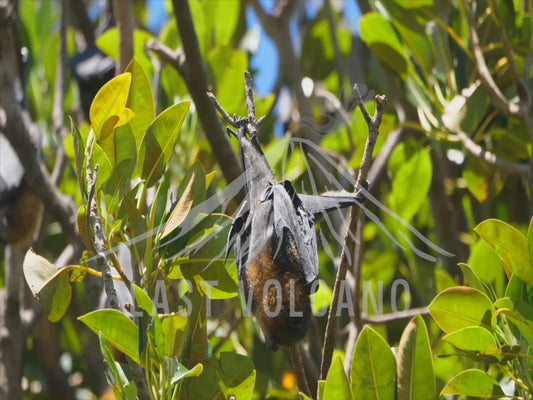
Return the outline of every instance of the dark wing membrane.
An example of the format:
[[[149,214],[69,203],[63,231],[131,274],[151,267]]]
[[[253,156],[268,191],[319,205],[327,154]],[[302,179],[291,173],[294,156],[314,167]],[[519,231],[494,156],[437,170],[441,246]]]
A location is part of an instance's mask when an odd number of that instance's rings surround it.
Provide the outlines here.
[[[292,258],[296,265],[301,266],[307,285],[311,285],[318,279],[319,271],[318,258],[314,217],[305,210],[301,201],[289,181],[282,184],[273,185],[271,189],[271,196],[273,204],[274,229],[274,233],[278,240],[279,248],[289,249],[294,248],[295,256],[289,255]]]
[[[319,218],[322,214],[327,213],[336,209],[360,205],[365,199],[365,197],[362,191],[359,191],[353,195],[347,192],[330,192],[320,195],[306,195],[300,194],[298,195],[303,204],[303,207],[316,218]]]

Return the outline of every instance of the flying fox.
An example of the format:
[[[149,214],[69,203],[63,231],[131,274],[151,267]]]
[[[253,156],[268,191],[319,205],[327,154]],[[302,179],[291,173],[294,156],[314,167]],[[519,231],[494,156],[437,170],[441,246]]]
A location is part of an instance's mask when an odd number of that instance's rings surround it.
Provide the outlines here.
[[[277,181],[255,133],[250,134],[246,118],[238,120],[237,133],[228,127],[228,133],[236,137],[239,143],[246,184],[247,195],[233,223],[228,240],[228,253],[234,247],[238,269],[239,280],[247,304],[251,304],[251,308],[262,331],[268,348],[275,352],[280,346],[291,347],[304,338],[309,328],[311,317],[311,305],[309,296],[318,290],[319,268],[315,223],[322,215],[336,209],[359,205],[365,198],[362,189],[353,194],[346,192],[330,192],[320,195],[299,194],[289,180]]]

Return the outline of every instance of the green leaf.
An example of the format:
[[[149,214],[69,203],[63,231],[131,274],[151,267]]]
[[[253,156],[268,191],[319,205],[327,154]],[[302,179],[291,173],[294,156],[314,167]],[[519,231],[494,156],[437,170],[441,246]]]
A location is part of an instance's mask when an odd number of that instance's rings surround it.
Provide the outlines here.
[[[406,327],[402,335],[399,346],[397,358],[398,366],[398,400],[411,399],[427,399],[434,400],[436,392],[436,384],[433,365],[431,348],[427,329],[423,319],[420,315],[416,315],[409,323]]]
[[[186,101],[169,107],[156,117],[148,129],[142,141],[139,154],[138,171],[141,178],[146,180],[146,184],[149,188],[162,176],[172,153],[182,125],[188,112],[191,101]]]
[[[165,238],[179,227],[186,219],[193,206],[195,198],[195,194],[199,188],[197,182],[197,171],[193,169],[193,173],[190,178],[184,191],[169,217],[160,236],[162,240]]]
[[[135,113],[135,117],[130,121],[137,146],[137,153],[139,152],[142,140],[148,128],[155,118],[155,106],[153,93],[148,76],[138,60],[134,58],[125,71],[132,73],[132,81],[127,106]]]
[[[466,327],[444,336],[442,340],[449,342],[455,347],[461,350],[466,351],[478,352],[481,353],[487,351],[496,351],[498,345],[496,339],[488,329],[480,326],[473,326],[469,327]]]
[[[131,73],[124,73],[117,76],[108,82],[99,90],[94,99],[90,108],[90,119],[97,139],[101,138],[100,137],[101,130],[105,122],[112,116],[118,116],[123,113],[127,103],[131,82]]]
[[[334,357],[328,373],[325,385],[323,397],[324,400],[351,399],[352,398],[351,388],[345,373],[341,357],[338,355]]]
[[[375,55],[388,67],[400,75],[404,75],[407,71],[407,60],[404,49],[391,23],[382,15],[376,12],[369,12],[362,17],[360,22],[361,38],[370,48]]]
[[[530,266],[530,270],[532,270],[533,272],[533,218],[532,216],[528,229],[528,251]],[[533,285],[531,283],[529,284],[533,286]]]
[[[125,394],[125,387],[128,383],[128,379],[121,366],[118,362],[115,361],[112,348],[108,340],[100,333],[99,335],[100,345],[101,350],[108,367],[111,371],[113,375],[113,381],[108,383],[114,386],[118,389],[119,394]]]
[[[128,230],[129,239],[133,240],[133,244],[137,261],[140,261],[144,259],[144,255],[146,248],[146,235],[147,227],[146,222],[142,214],[139,212],[133,199],[128,196],[124,196],[122,199],[122,204],[125,208],[127,217],[126,225]]]
[[[426,199],[431,184],[432,174],[432,166],[430,154],[430,148],[424,148],[415,153],[398,171],[393,182],[393,188],[389,198],[391,206],[391,209],[408,221],[417,213]]]
[[[251,359],[245,356],[230,352],[224,352],[220,354],[220,358],[212,357],[205,361],[203,373],[197,377],[193,377],[187,380],[188,384],[184,398],[197,399],[204,399],[227,398],[231,395],[240,400],[244,400],[251,399],[255,383],[256,373]]]
[[[113,174],[115,167],[114,169],[113,163],[102,148],[98,143],[94,143],[91,158],[91,168],[95,168],[98,164],[98,178],[96,184],[96,191],[98,191],[104,187],[107,183]]]
[[[479,240],[472,248],[468,263],[469,265],[479,278],[479,279],[485,283],[493,283],[504,279],[503,274],[504,272],[501,260],[491,246],[484,240]]]
[[[213,2],[203,8],[207,19],[209,18],[213,28],[210,31],[213,35],[216,44],[223,45],[231,45],[231,39],[232,39],[238,24],[241,9],[240,2]]]
[[[494,219],[488,219],[477,225],[474,229],[480,236],[484,240],[494,249],[501,259],[508,275],[512,272],[529,285],[533,285],[533,267],[530,263],[528,241],[524,235],[515,228],[508,224],[502,221]]]
[[[161,316],[161,324],[164,341],[164,355],[171,357],[178,357],[181,353],[186,339],[188,319],[185,314],[171,313],[173,314]]]
[[[23,264],[23,270],[26,281],[33,294],[38,297],[43,308],[47,314],[50,321],[55,322],[59,321],[68,309],[72,296],[72,290],[69,279],[69,270],[65,268],[59,269],[43,257],[39,256],[30,248],[25,256]]]
[[[396,388],[396,360],[387,342],[374,330],[368,326],[365,326],[358,339],[355,348],[351,373],[352,389],[354,398],[359,399],[394,399]]]
[[[486,295],[479,291],[469,287],[459,286],[444,290],[433,300],[429,306],[429,310],[432,316],[442,330],[447,333],[451,333],[463,328],[471,326],[484,326],[490,330],[495,323],[493,317],[495,309],[492,303]]]
[[[139,29],[135,29],[133,33],[134,47],[134,56],[142,66],[144,70],[151,72],[154,67],[145,49],[146,43],[154,38],[152,34],[146,31]],[[114,27],[105,31],[96,41],[97,46],[106,54],[117,60],[119,55],[119,46],[120,40],[118,28]]]
[[[71,136],[66,137],[72,137],[73,141],[74,153],[76,169],[76,172],[81,193],[86,193],[85,188],[85,175],[83,170],[84,162],[85,148],[85,144],[78,128],[71,117],[69,116],[71,127]],[[67,149],[67,146],[64,147]]]
[[[242,50],[237,50],[232,47],[220,46],[208,53],[208,60],[214,73],[216,82],[216,94],[217,98],[231,116],[234,113],[239,113],[241,107],[244,103],[245,88],[244,73],[248,68],[248,55]]]
[[[497,307],[497,313],[504,313],[508,319],[514,325],[518,328],[520,332],[529,344],[533,344],[533,308],[528,304],[519,298],[514,298],[504,297],[495,302],[495,307]]]
[[[128,124],[115,128],[113,133],[108,136],[105,140],[99,141],[99,143],[111,164],[112,168],[111,174],[103,188],[106,193],[117,197],[114,203],[118,206],[120,196],[124,194],[129,188],[131,179],[135,168],[136,163],[137,151],[131,125]],[[115,210],[108,209],[109,214]]]
[[[119,350],[131,358],[136,362],[140,364],[139,353],[139,330],[136,324],[120,311],[112,309],[100,309],[81,316],[77,318],[84,323],[94,332],[99,335],[100,333]]]
[[[477,369],[469,369],[459,373],[450,380],[443,389],[440,394],[440,396],[448,395],[461,395],[485,398],[496,398],[505,397],[505,395],[497,381],[485,372]]]
[[[473,288],[487,295],[490,295],[490,292],[470,266],[468,264],[460,263],[458,264],[464,276],[464,281],[465,285]]]
[[[181,365],[179,365],[175,373],[172,378],[172,384],[178,383],[179,382],[188,377],[195,377],[201,375],[203,371],[203,364],[198,363],[191,369],[190,370]]]

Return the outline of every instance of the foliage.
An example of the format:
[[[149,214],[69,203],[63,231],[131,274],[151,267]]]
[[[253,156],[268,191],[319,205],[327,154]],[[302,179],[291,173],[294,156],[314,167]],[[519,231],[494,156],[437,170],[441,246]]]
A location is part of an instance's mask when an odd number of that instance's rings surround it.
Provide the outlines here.
[[[348,91],[354,80],[370,89],[363,95],[373,113],[372,93],[385,93],[389,99],[376,149],[376,160],[385,153],[385,164],[371,183],[376,202],[367,202],[357,308],[345,307],[338,324],[353,329],[356,319],[367,323],[355,336],[338,335],[335,354],[325,380],[310,382],[318,399],[402,399],[531,397],[533,393],[533,220],[527,205],[533,191],[523,170],[531,160],[531,120],[508,110],[527,106],[527,90],[531,98],[532,13],[519,2],[445,2],[392,0],[371,3],[372,10],[362,15],[357,36],[346,26],[347,10],[334,8],[333,37],[324,3],[312,15],[300,4],[294,11],[294,25],[300,20],[301,73],[315,81],[311,120],[279,121],[280,113],[271,110],[280,98],[279,90],[257,100],[257,117],[267,114],[259,137],[276,175],[309,192],[350,187],[350,170],[359,167],[368,130],[360,109],[345,117],[321,93],[339,94],[341,106],[351,112]],[[21,10],[25,41],[31,54],[27,77],[29,104],[33,118],[45,127],[44,159],[51,166],[55,160],[55,147],[64,145],[69,162],[60,189],[77,200],[79,233],[87,249],[79,261],[58,270],[48,259],[57,259],[67,240],[52,222],[45,226],[45,246],[27,253],[24,263],[25,280],[50,319],[58,346],[75,360],[68,373],[92,374],[84,351],[96,337],[106,368],[106,377],[117,398],[135,399],[141,390],[135,380],[134,366],[141,366],[152,398],[298,398],[298,389],[286,354],[267,352],[254,323],[241,306],[236,265],[231,255],[226,259],[226,238],[237,206],[222,175],[200,124],[186,79],[172,65],[144,47],[153,37],[174,50],[184,43],[174,19],[169,17],[158,35],[135,29],[135,57],[127,69],[101,88],[90,107],[91,125],[76,118],[78,95],[72,79],[68,80],[63,112],[72,116],[70,134],[59,143],[50,126],[54,98],[47,87],[55,84],[60,38],[56,28],[57,6],[51,1],[33,7],[22,1]],[[230,114],[245,115],[243,71],[250,69],[252,31],[245,33],[246,6],[231,1],[226,8],[192,0],[191,9],[201,51],[215,94]],[[316,343],[322,341],[334,284],[336,263],[343,246],[344,213],[319,223],[320,289],[313,297]],[[106,259],[110,265],[119,305],[117,310],[91,297],[90,284],[104,281],[102,254],[95,246],[95,209],[90,207],[93,198],[102,223]],[[118,28],[109,29],[96,42],[104,52],[118,59]],[[493,85],[485,83],[476,58],[472,35],[477,33]],[[398,310],[428,306],[421,314],[381,323],[379,315],[398,316]],[[278,72],[278,86],[295,87],[283,61]],[[37,373],[32,356],[24,374],[31,380],[45,380],[41,372]],[[512,71],[515,67],[528,85],[525,96]],[[353,55],[363,61],[356,76],[348,58]],[[305,344],[311,362],[320,346]],[[495,101],[494,84],[509,102]],[[69,52],[74,54],[74,31],[68,32]],[[140,6],[135,17],[145,24],[147,17]],[[311,145],[304,135],[320,133]],[[289,132],[274,133],[284,122]],[[293,100],[290,111],[301,111]],[[348,285],[345,300],[352,305]],[[86,384],[94,394],[101,388]]]

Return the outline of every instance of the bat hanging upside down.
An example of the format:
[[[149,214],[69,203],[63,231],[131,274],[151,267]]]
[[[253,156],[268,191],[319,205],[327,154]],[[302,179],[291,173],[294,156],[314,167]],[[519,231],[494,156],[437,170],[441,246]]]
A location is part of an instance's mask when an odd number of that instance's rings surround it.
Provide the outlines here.
[[[318,289],[319,270],[315,222],[318,217],[334,209],[358,205],[365,199],[362,191],[352,194],[345,192],[335,192],[318,196],[298,194],[290,181],[278,182],[262,150],[256,135],[250,135],[247,126],[247,119],[242,119],[238,121],[238,132],[228,129],[239,141],[246,182],[247,198],[234,221],[228,240],[228,252],[234,247],[239,270],[239,277],[247,304],[251,304],[251,308],[262,330],[268,348],[275,351],[281,346],[291,347],[304,338],[309,328],[311,314],[310,295]]]

